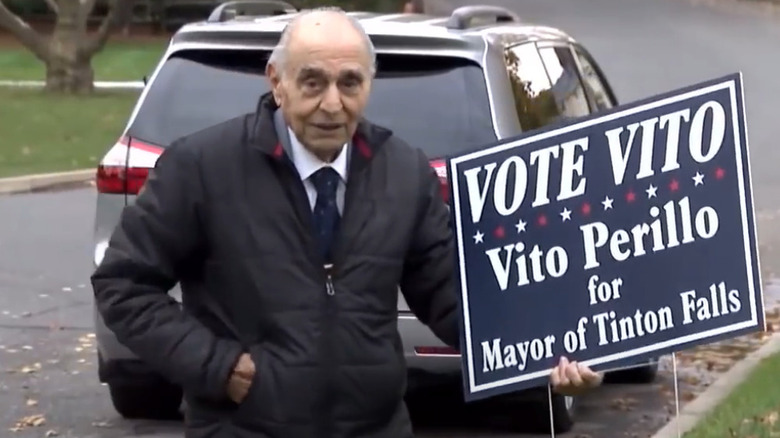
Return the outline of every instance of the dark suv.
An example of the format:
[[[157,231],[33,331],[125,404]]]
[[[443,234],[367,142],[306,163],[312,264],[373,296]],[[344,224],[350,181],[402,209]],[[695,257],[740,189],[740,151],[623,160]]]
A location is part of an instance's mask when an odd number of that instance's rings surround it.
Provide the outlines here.
[[[444,197],[447,184],[442,158],[568,118],[581,117],[617,105],[607,80],[587,50],[559,29],[524,22],[510,10],[485,5],[457,8],[450,16],[350,12],[361,21],[377,49],[378,69],[366,115],[373,122],[386,126],[413,145],[426,151],[441,178]],[[208,20],[183,26],[175,35],[141,95],[126,128],[100,164],[97,175],[97,202],[95,240],[95,265],[100,263],[110,235],[124,206],[133,201],[160,153],[175,139],[256,109],[259,97],[269,90],[263,72],[269,55],[290,17],[291,6],[280,2],[247,0],[219,5]],[[160,379],[115,338],[96,314],[100,379],[108,385],[116,409],[126,417],[159,417],[175,414],[181,401],[180,389]],[[440,377],[460,376],[460,354],[444,346],[410,311],[399,293],[399,326],[413,387],[435,381]],[[553,402],[556,433],[572,427],[575,399],[555,395]],[[645,364],[620,372],[633,381],[652,381],[657,365]],[[546,390],[539,395],[539,415],[531,414],[525,421],[538,421],[549,427]],[[170,294],[180,299],[177,287]]]

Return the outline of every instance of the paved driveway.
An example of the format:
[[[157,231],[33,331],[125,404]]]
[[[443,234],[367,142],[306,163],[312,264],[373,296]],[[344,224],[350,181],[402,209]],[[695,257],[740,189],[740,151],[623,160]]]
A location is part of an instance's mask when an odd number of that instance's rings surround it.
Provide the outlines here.
[[[30,423],[45,417],[46,422],[38,427],[26,427],[10,435],[0,435],[24,438],[42,437],[47,430],[56,430],[61,436],[79,438],[108,438],[134,436],[161,438],[181,436],[180,424],[121,421],[112,409],[106,389],[97,382],[91,318],[91,291],[88,286],[91,250],[90,246],[95,194],[91,188],[64,192],[0,197],[0,303],[0,407],[0,430],[6,431],[26,416]],[[528,407],[513,403],[482,403],[467,407],[458,402],[458,386],[441,388],[436,392],[410,397],[411,410],[422,437],[518,436],[507,426],[529,415]],[[589,431],[593,436],[606,437],[604,429],[625,431],[637,427],[648,430],[659,426],[666,418],[666,395],[662,391],[669,386],[670,378],[667,372],[656,386],[608,386],[583,399],[579,431]],[[614,422],[615,412],[622,412],[618,422]]]

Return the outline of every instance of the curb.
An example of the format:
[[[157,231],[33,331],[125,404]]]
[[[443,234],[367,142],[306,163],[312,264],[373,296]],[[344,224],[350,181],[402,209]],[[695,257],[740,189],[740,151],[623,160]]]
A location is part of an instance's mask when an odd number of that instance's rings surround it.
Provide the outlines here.
[[[765,345],[747,356],[742,360],[736,363],[709,387],[692,401],[687,404],[681,409],[679,417],[674,418],[651,437],[654,438],[677,438],[690,431],[741,383],[745,380],[756,367],[766,358],[780,351],[780,333],[775,333]]]
[[[94,178],[95,174],[95,169],[85,169],[75,171],[43,174],[29,175],[16,177],[4,178],[0,178],[0,194],[12,194],[23,193],[42,190],[56,186],[78,183],[84,183]]]

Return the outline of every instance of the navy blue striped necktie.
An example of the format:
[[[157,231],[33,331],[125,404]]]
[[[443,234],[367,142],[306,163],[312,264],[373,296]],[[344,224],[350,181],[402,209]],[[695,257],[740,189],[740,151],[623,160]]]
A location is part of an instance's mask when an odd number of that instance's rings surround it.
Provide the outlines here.
[[[337,191],[340,179],[340,175],[331,167],[323,167],[312,175],[310,178],[317,192],[316,201],[313,212],[316,237],[319,243],[323,256],[328,263],[331,262],[332,250],[340,218],[337,202]]]

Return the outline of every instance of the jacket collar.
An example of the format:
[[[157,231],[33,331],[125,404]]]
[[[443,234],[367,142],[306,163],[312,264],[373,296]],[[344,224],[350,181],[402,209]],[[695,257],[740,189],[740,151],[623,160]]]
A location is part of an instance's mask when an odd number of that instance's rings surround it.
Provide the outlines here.
[[[259,150],[278,160],[290,160],[280,141],[274,125],[274,114],[278,108],[271,92],[262,95],[259,101],[254,125],[250,132],[250,143]],[[357,170],[373,158],[381,147],[392,135],[392,131],[374,124],[362,118],[358,125],[352,140],[350,163],[350,168]]]

